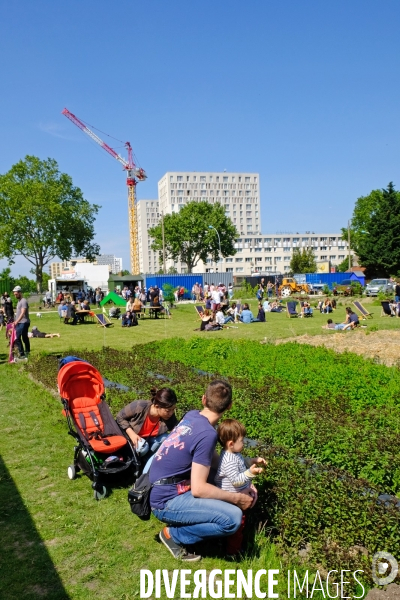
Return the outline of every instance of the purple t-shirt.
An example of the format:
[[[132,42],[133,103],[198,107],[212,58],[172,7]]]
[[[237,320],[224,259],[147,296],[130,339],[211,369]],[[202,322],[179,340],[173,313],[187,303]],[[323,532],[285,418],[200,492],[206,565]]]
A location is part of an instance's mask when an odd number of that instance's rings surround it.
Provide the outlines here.
[[[182,479],[190,479],[191,467],[193,462],[210,467],[217,440],[217,433],[206,417],[200,414],[199,410],[192,410],[186,414],[159,448],[153,460],[149,474],[149,478],[151,483],[163,478],[174,477],[182,475]],[[176,484],[155,485],[151,490],[150,503],[152,508],[162,509],[166,503],[180,493]]]

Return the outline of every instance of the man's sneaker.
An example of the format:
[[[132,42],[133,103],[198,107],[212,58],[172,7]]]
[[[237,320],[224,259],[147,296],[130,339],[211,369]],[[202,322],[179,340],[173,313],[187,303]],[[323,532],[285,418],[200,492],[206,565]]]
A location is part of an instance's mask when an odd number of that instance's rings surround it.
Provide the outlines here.
[[[192,554],[188,553],[186,549],[182,546],[174,542],[168,531],[168,527],[164,527],[164,528],[159,534],[159,539],[166,547],[170,552],[174,558],[179,559],[186,562],[195,562],[200,561],[202,557],[197,554]]]
[[[28,359],[26,356],[23,356],[19,357],[15,357],[13,362],[16,363],[25,363],[29,360]]]

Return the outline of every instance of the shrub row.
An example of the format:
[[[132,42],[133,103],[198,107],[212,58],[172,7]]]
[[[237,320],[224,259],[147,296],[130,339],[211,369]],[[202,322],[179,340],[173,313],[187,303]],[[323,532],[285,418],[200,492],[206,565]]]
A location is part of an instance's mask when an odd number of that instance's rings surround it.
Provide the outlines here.
[[[114,414],[129,402],[140,397],[148,397],[151,386],[169,385],[176,390],[179,400],[178,417],[192,408],[200,408],[200,399],[211,376],[198,371],[220,372],[231,381],[234,389],[234,405],[228,416],[237,418],[245,424],[249,437],[259,440],[258,448],[249,452],[261,453],[268,461],[266,472],[259,482],[260,499],[251,517],[255,523],[266,523],[266,532],[274,537],[286,555],[310,542],[312,560],[329,568],[360,568],[361,557],[355,553],[353,546],[364,546],[371,555],[379,549],[400,555],[400,512],[392,501],[384,505],[377,498],[381,492],[395,492],[400,489],[399,428],[400,406],[396,399],[400,388],[398,370],[377,365],[353,355],[338,356],[326,350],[294,345],[258,347],[251,343],[209,343],[207,353],[201,339],[200,346],[181,340],[136,346],[130,351],[122,352],[107,348],[98,353],[84,352],[80,356],[89,361],[109,380],[128,386],[131,390],[123,392],[113,388],[108,390],[107,399]],[[29,366],[32,376],[50,388],[55,388],[58,362],[54,356],[41,356]],[[358,381],[368,379],[373,385],[374,403],[359,394],[347,399],[340,384],[347,385],[355,372]],[[311,396],[304,390],[325,389],[325,394]],[[326,379],[335,382],[333,387],[326,386]],[[378,393],[379,388],[386,401],[385,405]]]

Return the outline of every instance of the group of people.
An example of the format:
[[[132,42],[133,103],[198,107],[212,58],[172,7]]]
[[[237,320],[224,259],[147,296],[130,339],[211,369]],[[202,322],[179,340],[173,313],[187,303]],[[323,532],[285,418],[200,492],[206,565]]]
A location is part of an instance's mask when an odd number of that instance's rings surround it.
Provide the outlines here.
[[[7,292],[3,293],[1,297],[0,320],[0,329],[2,329],[4,324],[6,325],[6,338],[10,346],[10,362],[18,363],[27,361],[30,353],[30,338],[45,338],[60,337],[60,333],[49,333],[41,332],[35,325],[29,333],[30,324],[29,307],[28,301],[23,296],[21,286],[15,286],[12,293],[17,301],[15,312],[12,300]],[[14,350],[18,353],[14,355]]]
[[[92,312],[91,309],[90,304],[88,299],[81,299],[76,301],[64,298],[60,303],[58,307],[58,313],[60,317],[64,319],[65,324],[77,325],[79,323],[83,323],[86,315],[90,314]]]
[[[360,325],[358,316],[350,307],[346,307],[346,317],[344,322],[340,323],[333,323],[332,319],[328,319],[327,324],[321,327],[325,329],[344,330],[353,329]]]
[[[197,282],[193,286],[191,292],[191,297],[193,301],[202,302],[207,300],[216,302],[218,305],[223,299],[232,300],[234,292],[232,283],[229,283],[227,287],[220,282],[217,286],[213,284],[204,283],[204,287]],[[179,294],[180,290],[178,287],[176,300],[179,300]]]
[[[149,306],[149,312],[153,315],[155,319],[158,319],[160,315],[166,314],[170,319],[171,317],[169,307],[164,301],[163,290],[156,285],[148,288],[149,289],[136,287],[133,294],[129,294],[126,306],[126,310],[122,317],[122,327],[128,327],[133,326],[138,324],[138,319],[146,310],[147,302]]]
[[[139,400],[131,403],[118,413],[116,420],[120,427],[124,430],[144,462],[144,472],[148,473],[151,484],[150,504],[154,515],[165,524],[159,535],[160,540],[175,558],[188,562],[201,560],[201,555],[187,547],[207,539],[227,538],[226,553],[234,557],[241,551],[246,511],[253,507],[257,499],[257,491],[253,483],[256,476],[261,473],[267,462],[262,458],[244,458],[241,453],[246,433],[243,424],[233,419],[226,419],[216,428],[221,418],[232,407],[232,388],[228,382],[217,380],[210,383],[202,397],[202,410],[189,410],[178,424],[175,413],[177,398],[173,389],[152,390],[152,398],[148,401]],[[221,456],[215,451],[218,439],[222,447]]]

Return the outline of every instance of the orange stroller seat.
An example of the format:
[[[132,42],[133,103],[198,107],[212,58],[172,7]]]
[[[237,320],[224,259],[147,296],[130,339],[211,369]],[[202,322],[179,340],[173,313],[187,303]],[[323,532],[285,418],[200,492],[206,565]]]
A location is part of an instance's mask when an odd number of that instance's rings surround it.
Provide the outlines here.
[[[97,402],[91,398],[76,398],[70,402],[70,409],[75,422],[77,426],[81,431],[84,437],[90,441],[90,445],[95,452],[111,453],[119,450],[127,444],[127,439],[121,435],[107,436],[103,434],[104,426]]]

